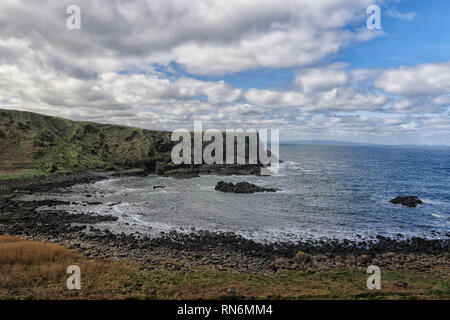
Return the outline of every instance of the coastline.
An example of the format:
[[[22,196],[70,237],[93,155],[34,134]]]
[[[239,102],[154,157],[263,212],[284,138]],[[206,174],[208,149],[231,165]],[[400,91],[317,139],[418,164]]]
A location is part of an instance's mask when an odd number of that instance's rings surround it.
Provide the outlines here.
[[[376,240],[362,240],[357,242],[345,240],[311,241],[287,243],[261,244],[230,233],[217,233],[201,231],[184,234],[173,232],[165,233],[161,238],[151,239],[138,234],[133,235],[117,234],[95,228],[95,222],[112,221],[113,217],[81,214],[71,215],[58,211],[49,213],[37,212],[37,208],[43,205],[53,206],[59,203],[53,200],[25,202],[16,199],[22,195],[64,188],[82,183],[90,183],[111,177],[115,173],[103,173],[87,172],[85,173],[61,174],[44,177],[0,182],[0,233],[20,236],[30,239],[61,244],[67,248],[74,249],[89,258],[113,260],[130,259],[140,264],[169,265],[178,270],[191,270],[197,267],[213,267],[219,270],[229,270],[242,273],[271,274],[282,271],[293,270],[329,270],[334,268],[359,269],[375,264],[386,270],[415,270],[427,272],[442,268],[450,269],[449,239],[437,240],[419,238],[405,239],[392,239],[378,236]],[[87,224],[95,232],[84,233]],[[299,251],[304,253],[302,257],[296,256]]]
[[[362,269],[333,268],[329,270],[284,270],[269,274],[260,274],[219,269],[214,266],[201,266],[186,270],[178,268],[167,261],[160,264],[140,264],[128,259],[104,260],[83,257],[77,252],[59,245],[27,240],[9,236],[0,236],[0,299],[9,300],[76,300],[80,299],[109,300],[191,300],[195,299],[208,300],[280,300],[379,299],[449,299],[450,274],[442,268],[427,272],[412,270],[383,270],[380,290],[368,290],[366,286],[367,272]],[[76,265],[81,272],[80,290],[68,290],[66,267]]]

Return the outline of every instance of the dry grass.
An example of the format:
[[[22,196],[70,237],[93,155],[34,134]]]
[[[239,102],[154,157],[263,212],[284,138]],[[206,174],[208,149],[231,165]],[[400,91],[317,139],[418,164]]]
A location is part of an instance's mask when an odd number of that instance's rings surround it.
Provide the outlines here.
[[[73,261],[78,255],[56,244],[50,244],[25,240],[16,237],[6,236],[0,236],[0,265],[38,265],[47,264],[55,262],[66,264],[70,261]]]
[[[200,268],[187,272],[159,266],[148,266],[144,269],[130,262],[117,262],[93,260],[86,259],[74,252],[57,245],[24,240],[16,237],[0,236],[0,299],[208,299],[227,298],[228,289],[233,289],[235,295],[247,299],[418,299],[450,299],[450,276],[448,270],[437,270],[432,274],[414,271],[389,271],[382,273],[382,290],[369,291],[365,286],[367,275],[364,270],[347,270],[337,269],[328,271],[314,272],[297,271],[281,272],[271,276],[265,276],[253,274],[236,274],[226,271],[219,271],[212,268]],[[74,264],[81,268],[81,290],[68,290],[66,284],[67,277],[66,268]],[[407,287],[399,286],[399,282],[408,283]]]
[[[88,299],[110,299],[116,297],[117,293],[109,285],[121,278],[121,274],[127,267],[123,264],[114,264],[103,261],[85,259],[77,253],[55,244],[46,243],[24,240],[16,237],[6,236],[0,236],[0,299],[11,298],[56,299]],[[67,277],[66,270],[69,265],[78,265],[82,271],[82,282],[83,290],[68,290],[66,284]]]

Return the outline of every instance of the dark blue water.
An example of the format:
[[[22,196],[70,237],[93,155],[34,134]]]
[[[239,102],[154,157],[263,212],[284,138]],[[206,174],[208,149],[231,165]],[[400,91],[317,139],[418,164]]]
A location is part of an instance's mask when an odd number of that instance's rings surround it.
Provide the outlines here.
[[[65,208],[72,212],[92,212],[119,216],[118,223],[103,225],[119,232],[139,232],[158,237],[161,231],[175,230],[189,232],[192,228],[216,231],[231,231],[259,241],[293,241],[301,239],[337,238],[357,239],[361,238],[369,239],[378,235],[395,236],[400,233],[405,237],[420,236],[430,238],[446,238],[445,233],[450,231],[450,149],[365,146],[282,145],[280,155],[283,160],[279,173],[271,177],[239,176],[226,177],[208,176],[187,180],[178,180],[153,176],[144,178],[128,177],[98,182],[93,185],[72,187],[72,195],[50,195],[60,199],[78,201],[101,201],[103,205],[87,207],[73,205]],[[283,191],[275,193],[262,193],[250,195],[220,193],[214,190],[215,184],[221,180],[236,182],[247,181],[264,186],[277,187]],[[391,204],[389,200],[399,195],[416,195],[426,203],[416,208],[410,208]],[[165,189],[152,190],[154,185],[166,185]],[[86,198],[86,190],[95,195],[91,198]],[[108,205],[117,202],[121,204]]]
[[[372,236],[376,234],[393,235],[400,233],[410,236],[417,235],[431,237],[431,229],[443,235],[450,229],[450,149],[367,146],[331,146],[295,145],[283,147],[283,158],[287,160],[286,185],[297,185],[299,192],[293,197],[289,196],[285,200],[301,210],[305,216],[320,216],[320,220],[332,224],[338,233],[344,232],[350,238],[358,233]],[[413,209],[392,204],[388,201],[398,195],[418,195],[426,204]]]

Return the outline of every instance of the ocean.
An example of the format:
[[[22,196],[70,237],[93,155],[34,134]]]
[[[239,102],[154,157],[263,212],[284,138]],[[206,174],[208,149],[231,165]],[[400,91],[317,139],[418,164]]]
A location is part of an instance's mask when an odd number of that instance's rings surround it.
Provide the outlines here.
[[[108,214],[119,217],[118,222],[104,223],[98,226],[119,233],[137,233],[154,237],[173,230],[180,232],[193,232],[200,230],[231,232],[259,242],[294,242],[299,240],[340,239],[373,239],[378,235],[403,238],[424,237],[431,239],[443,239],[450,230],[450,148],[343,145],[325,145],[293,144],[280,146],[280,156],[283,161],[277,174],[269,177],[249,176],[219,176],[211,175],[185,180],[179,180],[151,175],[147,177],[122,177],[105,180],[89,185],[78,185],[61,194],[47,194],[33,195],[28,198],[56,199],[75,202],[70,205],[58,207],[72,213]],[[236,194],[222,193],[214,189],[217,181],[235,182],[246,181],[262,186],[279,188],[277,193]],[[388,201],[400,195],[416,195],[425,203],[414,209],[392,204]],[[98,202],[102,204],[83,206],[82,202]],[[153,186],[166,186],[155,190]]]

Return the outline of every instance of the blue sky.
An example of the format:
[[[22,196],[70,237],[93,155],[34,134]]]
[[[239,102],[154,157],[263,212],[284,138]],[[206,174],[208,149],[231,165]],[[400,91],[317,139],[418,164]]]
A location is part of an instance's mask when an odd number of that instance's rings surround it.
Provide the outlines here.
[[[156,0],[99,1],[77,0],[81,16],[66,11],[74,1],[68,0],[29,1],[15,0],[0,3],[0,19],[3,23],[0,33],[0,108],[25,110],[74,119],[123,124],[153,129],[192,128],[194,120],[202,120],[205,128],[278,128],[283,140],[339,140],[388,144],[450,144],[450,34],[450,1],[354,0],[253,0],[249,1],[233,0],[222,2],[207,0],[174,1]],[[367,7],[375,4],[381,7],[381,30],[366,29]],[[80,28],[73,28],[73,22],[78,20]]]
[[[401,66],[409,66],[432,62],[447,62],[450,56],[450,18],[450,2],[443,0],[421,1],[415,0],[413,1],[402,1],[394,6],[381,6],[382,12],[382,28],[386,32],[386,36],[368,42],[355,44],[344,50],[340,53],[338,59],[349,63],[355,68],[385,68]],[[393,8],[402,13],[414,13],[415,17],[411,21],[391,17],[385,12]]]

